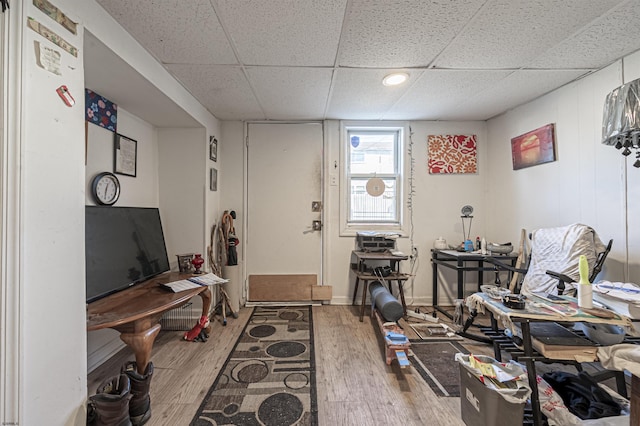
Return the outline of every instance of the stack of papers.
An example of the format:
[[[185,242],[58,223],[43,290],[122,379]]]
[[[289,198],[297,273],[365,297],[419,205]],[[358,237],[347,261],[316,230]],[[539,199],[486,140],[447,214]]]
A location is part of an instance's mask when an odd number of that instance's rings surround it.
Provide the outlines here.
[[[209,273],[204,275],[191,277],[191,278],[171,282],[162,284],[162,285],[166,287],[175,293],[199,287],[206,286],[221,284],[228,282],[229,280],[221,278],[216,275],[212,273]]]

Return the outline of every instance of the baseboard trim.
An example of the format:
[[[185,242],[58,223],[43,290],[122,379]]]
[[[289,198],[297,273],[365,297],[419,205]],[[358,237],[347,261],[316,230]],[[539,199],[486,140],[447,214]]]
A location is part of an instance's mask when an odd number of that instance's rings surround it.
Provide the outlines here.
[[[118,338],[116,338],[111,340],[97,350],[92,353],[88,355],[87,364],[88,373],[90,373],[112,357],[127,346]]]

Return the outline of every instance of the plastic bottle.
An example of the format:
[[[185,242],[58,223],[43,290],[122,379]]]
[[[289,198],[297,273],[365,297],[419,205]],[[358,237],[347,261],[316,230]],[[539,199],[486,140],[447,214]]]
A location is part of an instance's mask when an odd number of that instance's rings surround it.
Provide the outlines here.
[[[585,255],[580,255],[579,260],[579,274],[580,278],[579,282],[577,286],[578,300],[578,305],[583,308],[593,308],[593,303],[592,286],[589,280],[589,267],[588,262]]]
[[[481,241],[479,236],[477,236],[476,239],[476,250],[481,250]]]
[[[481,253],[484,255],[488,254],[487,253],[487,246],[485,238],[483,237],[481,240]]]

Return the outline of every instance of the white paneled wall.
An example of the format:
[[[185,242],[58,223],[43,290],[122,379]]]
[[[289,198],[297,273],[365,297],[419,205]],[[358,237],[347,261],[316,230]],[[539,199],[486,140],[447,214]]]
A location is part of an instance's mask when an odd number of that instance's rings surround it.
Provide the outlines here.
[[[640,263],[640,222],[639,183],[640,171],[632,167],[633,155],[626,159],[615,148],[601,144],[601,128],[604,99],[610,91],[640,74],[640,62],[636,53],[623,61],[619,61],[600,71],[536,100],[508,112],[488,122],[490,175],[488,183],[490,203],[495,207],[489,226],[490,233],[503,236],[514,235],[521,227],[531,231],[537,228],[557,226],[578,222],[594,227],[603,241],[614,240],[613,248],[600,279],[640,282],[640,274],[636,265]],[[525,169],[514,171],[509,158],[511,138],[549,123],[556,123],[557,161]]]
[[[485,236],[488,241],[519,243],[521,229],[531,230],[580,222],[593,226],[604,241],[614,240],[613,249],[600,278],[640,282],[640,200],[640,170],[630,166],[636,158],[625,159],[613,148],[600,143],[604,96],[623,83],[622,69],[625,82],[640,76],[640,53],[636,53],[596,73],[486,122],[411,122],[414,164],[413,230],[412,239],[402,238],[398,243],[400,249],[410,254],[411,242],[418,248],[418,260],[413,271],[409,271],[407,262],[404,271],[415,273],[415,278],[406,286],[408,303],[430,306],[432,290],[430,252],[434,239],[442,235],[451,244],[458,244],[463,238],[459,209],[467,203],[475,207],[471,236]],[[325,179],[325,235],[324,284],[333,286],[333,304],[351,304],[354,278],[349,270],[350,253],[355,247],[354,238],[339,236],[339,186],[333,186]],[[427,137],[431,134],[461,134],[476,133],[478,142],[478,173],[474,175],[429,175],[427,168]],[[514,171],[512,165],[510,139],[550,123],[555,123],[557,161]],[[339,162],[339,121],[325,121],[325,176],[330,176],[334,162]],[[243,133],[239,122],[223,122],[225,144],[242,144]],[[445,271],[441,278],[446,283],[440,301],[442,305],[453,300],[455,277]],[[243,188],[237,172],[235,181],[224,181],[224,191],[233,193],[236,201]],[[242,164],[242,149],[227,150],[226,164]],[[471,275],[466,286],[470,290],[474,287]]]

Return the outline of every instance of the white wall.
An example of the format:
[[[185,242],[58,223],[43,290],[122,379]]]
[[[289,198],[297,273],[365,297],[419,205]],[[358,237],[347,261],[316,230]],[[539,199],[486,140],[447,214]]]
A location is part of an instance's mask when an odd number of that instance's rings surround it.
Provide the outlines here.
[[[460,219],[460,208],[468,203],[474,206],[474,217],[471,231],[472,237],[485,234],[485,223],[488,218],[485,203],[485,177],[488,172],[486,153],[486,126],[484,122],[410,122],[413,158],[414,192],[412,206],[413,236],[398,240],[398,248],[407,254],[411,254],[411,244],[418,248],[418,257],[412,271],[409,261],[403,262],[401,271],[416,274],[405,286],[405,294],[408,304],[431,305],[431,280],[430,251],[436,238],[442,236],[451,244],[458,244],[463,240],[462,223]],[[333,286],[333,304],[351,304],[355,279],[350,269],[351,252],[355,247],[355,237],[339,237],[339,186],[331,186],[326,178],[325,187],[325,271],[325,284]],[[478,173],[465,175],[429,175],[427,165],[427,137],[440,134],[476,134],[478,146]],[[338,121],[327,121],[325,129],[326,147],[325,176],[329,175],[335,161],[339,161],[340,138]],[[453,275],[445,273],[442,277],[444,284],[440,294],[440,303],[454,299],[453,290],[454,286]],[[404,161],[411,161],[408,155],[409,140]]]
[[[3,397],[2,421],[7,424],[85,425],[87,353],[84,269],[84,208],[89,177],[85,169],[83,34],[85,26],[199,122],[202,126],[200,159],[208,155],[207,135],[218,132],[218,121],[178,83],[101,8],[93,1],[58,0],[55,4],[74,21],[79,23],[77,36],[68,32],[41,12],[30,2],[14,2],[7,16],[10,22],[8,95],[11,126],[11,158],[2,158],[7,183],[5,196],[10,200],[8,222],[11,232],[2,236],[8,248],[3,254],[3,294],[11,297],[11,309],[3,308],[3,317],[11,327],[3,327],[3,341],[16,343],[3,348],[3,365],[12,366]],[[125,189],[145,194],[135,200],[138,205],[155,205],[160,201],[156,174],[140,171],[140,177],[127,183]],[[77,59],[25,26],[29,15],[58,33],[80,50]],[[61,52],[61,75],[57,76],[38,67],[35,62],[34,44],[36,40]],[[206,194],[206,204],[200,187],[197,192],[199,238],[196,244],[204,248],[205,209],[215,209],[215,197]],[[55,90],[64,83],[78,103],[73,107],[64,106]],[[119,129],[139,127],[144,135],[138,139],[156,138],[155,131],[133,120]],[[156,147],[143,144],[139,149],[139,158],[148,155],[153,163]],[[131,201],[132,192],[124,192],[121,198],[122,203]],[[204,161],[200,166],[200,178],[206,174]],[[89,169],[100,166],[92,161]]]
[[[137,168],[135,177],[124,175],[117,175],[121,185],[120,197],[114,206],[158,207],[159,194],[158,189],[158,146],[156,129],[150,124],[119,107],[118,112],[118,133],[137,141]],[[107,171],[113,173],[114,157],[114,143],[115,133],[93,124],[89,123],[87,129],[87,136],[86,193],[85,200],[87,205],[96,205],[91,194],[91,185],[93,177],[99,173]]]
[[[84,117],[82,103],[67,108],[57,94],[55,89],[64,84],[78,101],[82,101],[84,90],[82,49],[76,58],[61,50],[61,76],[56,75],[38,67],[35,62],[34,42],[38,41],[44,45],[53,46],[31,29],[26,28],[27,15],[51,27],[55,24],[29,2],[13,2],[9,14],[17,39],[10,40],[9,50],[23,52],[20,64],[11,64],[10,72],[20,72],[10,76],[16,84],[8,86],[16,98],[10,100],[11,122],[18,127],[18,135],[8,143],[17,145],[21,168],[7,171],[17,177],[16,189],[19,193],[16,205],[7,206],[18,211],[19,241],[12,241],[9,249],[19,266],[19,273],[9,285],[19,288],[19,308],[13,322],[19,323],[20,339],[17,348],[4,346],[2,350],[14,355],[18,349],[19,386],[2,392],[16,393],[20,399],[19,413],[13,413],[12,407],[4,407],[2,423],[27,425],[48,424],[83,424],[86,392],[86,326],[84,285]],[[71,45],[81,46],[83,30],[80,26],[77,36],[57,27]],[[70,19],[78,20],[73,11],[69,10]]]
[[[436,237],[443,236],[452,244],[459,244],[463,240],[460,210],[464,204],[474,205],[474,219],[471,232],[473,237],[485,234],[485,224],[488,219],[488,209],[485,202],[486,190],[486,176],[488,172],[486,126],[485,122],[411,122],[413,146],[415,193],[413,203],[413,244],[418,247],[418,259],[413,271],[416,275],[414,280],[407,282],[406,289],[407,302],[426,305],[431,305],[431,283],[430,250]],[[332,304],[350,304],[355,280],[350,270],[351,252],[355,247],[355,237],[339,237],[339,203],[340,187],[329,185],[329,179],[325,179],[324,220],[324,284],[333,286]],[[427,168],[427,137],[431,134],[476,134],[478,143],[478,173],[473,175],[429,175]],[[224,177],[222,181],[223,194],[222,203],[225,209],[229,205],[236,207],[239,218],[243,217],[242,205],[243,179],[240,164],[244,164],[244,134],[242,122],[222,122],[224,162]],[[330,176],[334,162],[340,162],[340,122],[328,120],[325,124],[325,176]],[[453,299],[454,276],[446,273],[441,277],[446,282],[441,302]],[[406,253],[411,253],[411,237],[399,239],[398,247]],[[403,271],[410,272],[410,262],[404,262]]]
[[[640,60],[637,52],[624,61],[624,81],[622,76],[623,62],[619,61],[596,73],[489,121],[488,126],[489,150],[488,154],[490,171],[488,183],[491,218],[488,229],[490,235],[498,239],[516,239],[521,228],[529,232],[537,228],[559,226],[577,222],[593,226],[603,241],[614,240],[613,248],[600,279],[640,281],[637,269],[631,276],[627,270],[627,258],[630,265],[639,264],[640,253],[637,249],[640,232],[638,193],[638,170],[632,167],[633,155],[626,159],[612,147],[601,144],[601,130],[604,99],[610,91],[640,74]],[[556,123],[557,161],[516,171],[512,170],[510,142],[511,138],[549,123]]]
[[[158,165],[160,189],[160,209],[163,222],[169,260],[173,270],[178,270],[176,255],[186,253],[200,253],[206,260],[205,241],[205,207],[204,202],[208,189],[207,162],[209,157],[202,154],[203,147],[206,143],[205,129],[158,129],[160,161]]]
[[[615,149],[601,144],[602,108],[605,96],[616,87],[640,76],[640,53],[636,53],[602,70],[487,122],[412,122],[415,191],[413,199],[413,239],[401,238],[398,243],[401,250],[411,254],[411,241],[418,249],[418,261],[412,271],[406,261],[403,271],[415,273],[415,279],[406,286],[407,302],[430,306],[432,293],[430,250],[436,237],[443,236],[452,245],[463,240],[460,207],[469,203],[475,208],[471,237],[483,236],[489,241],[519,243],[520,231],[580,222],[593,226],[604,241],[614,240],[613,249],[600,278],[640,282],[640,187],[637,183],[640,170],[630,166],[635,160],[633,155],[626,159]],[[324,284],[333,286],[333,304],[351,304],[354,277],[349,270],[350,253],[355,247],[354,237],[339,237],[339,186],[332,186],[325,178],[325,235]],[[455,134],[476,133],[478,142],[478,173],[474,175],[428,175],[426,138],[431,134]],[[516,171],[512,167],[510,138],[548,124],[556,123],[557,161]],[[331,166],[339,160],[339,121],[326,121],[325,126],[325,177],[333,173]],[[240,164],[242,160],[243,132],[239,123],[223,123],[226,145],[233,144],[233,153],[227,148],[226,164]],[[439,278],[446,284],[441,289],[440,304],[454,300],[455,275],[445,269]],[[233,182],[225,181],[224,190],[240,195],[242,188],[238,172]],[[467,285],[470,290],[475,286],[470,274]]]

